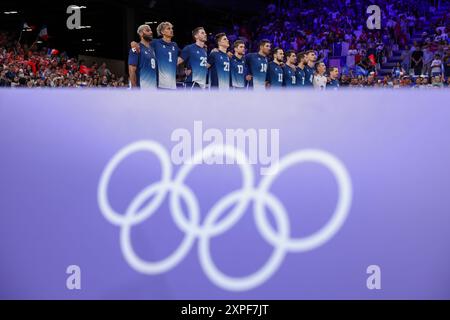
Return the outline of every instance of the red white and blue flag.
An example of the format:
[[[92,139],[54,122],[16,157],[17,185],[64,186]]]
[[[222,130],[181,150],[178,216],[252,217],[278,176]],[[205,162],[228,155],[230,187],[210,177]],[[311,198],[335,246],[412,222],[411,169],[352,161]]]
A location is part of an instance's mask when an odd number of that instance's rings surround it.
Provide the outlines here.
[[[48,35],[47,28],[46,26],[43,26],[40,31],[38,35],[38,37],[45,41],[49,40],[48,39]]]

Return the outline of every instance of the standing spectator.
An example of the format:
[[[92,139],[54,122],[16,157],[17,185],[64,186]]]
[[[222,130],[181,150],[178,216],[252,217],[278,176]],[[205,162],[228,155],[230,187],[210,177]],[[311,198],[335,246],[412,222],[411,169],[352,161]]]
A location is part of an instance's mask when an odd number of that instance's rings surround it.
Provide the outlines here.
[[[423,52],[420,47],[416,47],[415,52],[414,50],[411,56],[411,67],[414,71],[414,75],[420,75],[422,74],[423,66]]]
[[[431,75],[433,78],[437,76],[442,77],[443,73],[443,66],[441,58],[439,54],[436,54],[434,58],[431,63],[430,67]]]
[[[447,48],[445,55],[443,59],[444,68],[445,78],[446,76],[449,80],[450,78],[450,50]]]
[[[432,51],[431,48],[430,44],[427,44],[424,49],[423,52],[423,62],[424,68],[423,73],[427,75],[431,74],[430,73],[431,62],[432,62],[434,56]]]
[[[98,73],[102,78],[102,76],[106,76],[109,80],[112,75],[111,71],[108,69],[105,62],[104,61],[98,69]]]
[[[405,50],[402,51],[401,60],[402,58],[402,68],[406,71],[404,72],[409,73],[411,62],[411,51],[410,51],[408,46],[405,46]]]

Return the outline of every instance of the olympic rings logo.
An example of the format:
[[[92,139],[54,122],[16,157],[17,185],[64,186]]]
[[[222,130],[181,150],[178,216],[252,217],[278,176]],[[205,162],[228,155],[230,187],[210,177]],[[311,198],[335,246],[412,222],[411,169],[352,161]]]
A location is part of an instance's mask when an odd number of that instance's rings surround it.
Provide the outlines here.
[[[321,150],[307,149],[294,152],[287,155],[269,169],[274,171],[261,179],[259,184],[255,189],[253,171],[244,153],[231,145],[211,145],[193,155],[192,160],[183,165],[172,180],[172,165],[167,150],[156,141],[136,141],[119,150],[107,164],[102,173],[98,187],[98,204],[103,215],[111,223],[120,227],[120,244],[123,255],[128,264],[137,271],[146,274],[154,275],[166,272],[178,265],[190,251],[197,239],[200,264],[207,277],[218,287],[232,291],[243,291],[252,289],[264,283],[277,271],[288,252],[305,252],[319,247],[332,238],[339,230],[347,218],[352,203],[352,186],[350,177],[344,165],[335,156]],[[323,227],[311,235],[299,238],[291,238],[289,216],[282,203],[269,191],[272,184],[280,172],[302,162],[313,162],[321,164],[330,170],[335,177],[339,191],[339,195],[333,215]],[[231,277],[225,274],[215,265],[210,252],[210,239],[228,231],[241,219],[251,202],[255,221],[258,230],[266,241],[274,247],[273,253],[263,267],[251,275],[240,277]],[[230,157],[236,160],[242,175],[242,189],[233,191],[216,202],[206,215],[203,224],[200,220],[201,215],[197,198],[184,181],[197,164],[217,155]],[[142,151],[153,153],[158,157],[162,168],[161,180],[146,187],[136,195],[129,205],[124,214],[117,213],[111,206],[108,197],[108,186],[112,175],[119,164],[130,155]],[[171,255],[160,261],[147,261],[140,258],[134,251],[130,236],[131,228],[151,217],[165,200],[168,193],[170,211],[175,224],[185,235],[180,245]],[[276,232],[265,217],[266,208],[274,216],[277,227]],[[187,219],[180,203],[180,197],[185,201],[188,212]],[[223,212],[234,206],[225,218],[217,222]]]

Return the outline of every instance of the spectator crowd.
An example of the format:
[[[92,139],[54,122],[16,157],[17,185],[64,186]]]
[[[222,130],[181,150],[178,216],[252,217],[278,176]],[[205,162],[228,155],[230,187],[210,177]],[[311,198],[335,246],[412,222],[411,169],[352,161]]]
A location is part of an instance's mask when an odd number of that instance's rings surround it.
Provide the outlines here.
[[[26,87],[30,88],[39,87],[48,87],[52,88],[63,87],[79,88],[80,87],[123,87],[127,86],[123,77],[118,77],[110,71],[105,63],[98,64],[94,63],[88,67],[83,61],[68,57],[65,52],[60,53],[58,50],[44,47],[39,49],[35,43],[30,46],[18,43],[16,34],[3,32],[0,35],[0,87]]]
[[[300,52],[312,49],[317,52],[318,60],[323,62],[328,66],[338,66],[341,70],[343,85],[374,86],[382,86],[389,82],[393,86],[423,86],[444,85],[450,76],[450,5],[449,1],[415,0],[400,0],[396,1],[380,0],[375,3],[381,8],[381,30],[369,30],[366,25],[369,15],[365,10],[375,2],[367,0],[286,0],[268,5],[265,11],[251,19],[240,24],[235,24],[230,32],[229,38],[233,41],[239,39],[246,41],[252,49],[257,48],[258,41],[265,38],[270,40],[274,47]],[[391,58],[395,58],[395,54],[398,54],[395,65],[390,66]]]

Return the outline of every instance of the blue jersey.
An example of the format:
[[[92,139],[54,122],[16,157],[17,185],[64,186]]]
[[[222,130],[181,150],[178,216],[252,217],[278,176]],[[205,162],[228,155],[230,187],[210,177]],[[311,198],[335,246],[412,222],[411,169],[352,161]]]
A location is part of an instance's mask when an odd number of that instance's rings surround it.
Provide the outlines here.
[[[306,79],[305,68],[301,69],[302,68],[298,67],[296,69],[296,78],[297,86],[301,86],[301,87],[305,86]]]
[[[283,68],[284,75],[283,80],[284,80],[283,85],[286,87],[290,88],[295,87],[297,82],[296,73],[296,68],[292,68],[287,65],[286,64]]]
[[[143,44],[139,42],[140,48],[140,53],[133,49],[129,50],[128,64],[131,65],[136,66],[136,76],[137,86],[141,88],[157,88],[157,72],[156,59],[154,51],[151,47],[147,47]]]
[[[206,87],[208,67],[207,69],[207,53],[206,49],[201,47],[194,43],[195,44],[187,45],[181,52],[181,57],[184,61],[187,68],[191,70],[191,74],[186,78],[186,82],[189,83],[195,82],[199,84],[203,87]]]
[[[210,86],[213,88],[225,89],[229,89],[230,85],[230,61],[227,53],[219,51],[216,52],[211,52],[208,58],[208,62],[211,66],[210,67]]]
[[[339,86],[339,81],[336,79],[331,79],[329,83],[327,84],[326,89],[329,90],[327,89],[332,89],[336,90],[338,89],[340,85]]]
[[[245,88],[246,82],[245,77],[247,73],[247,69],[246,67],[244,58],[240,59],[234,55],[233,56],[230,60],[231,67],[230,71],[231,77],[231,86],[235,88]]]
[[[176,76],[177,62],[179,54],[179,49],[176,43],[172,42],[168,43],[161,39],[156,39],[158,40],[153,40],[151,45],[155,52],[156,57],[158,64],[158,87],[166,89],[176,89]]]
[[[310,67],[307,65],[306,64],[304,68],[305,76],[305,86],[311,86],[313,85],[313,81],[314,73],[315,72],[314,68]]]
[[[273,61],[269,63],[268,68],[267,77],[267,81],[270,83],[271,87],[282,87],[283,83],[283,76],[284,74],[283,67],[277,64]]]
[[[248,74],[252,75],[252,79],[249,84],[255,89],[260,89],[265,88],[265,83],[267,76],[268,62],[267,58],[263,56],[258,53],[251,53],[246,56],[246,65],[248,69]]]

